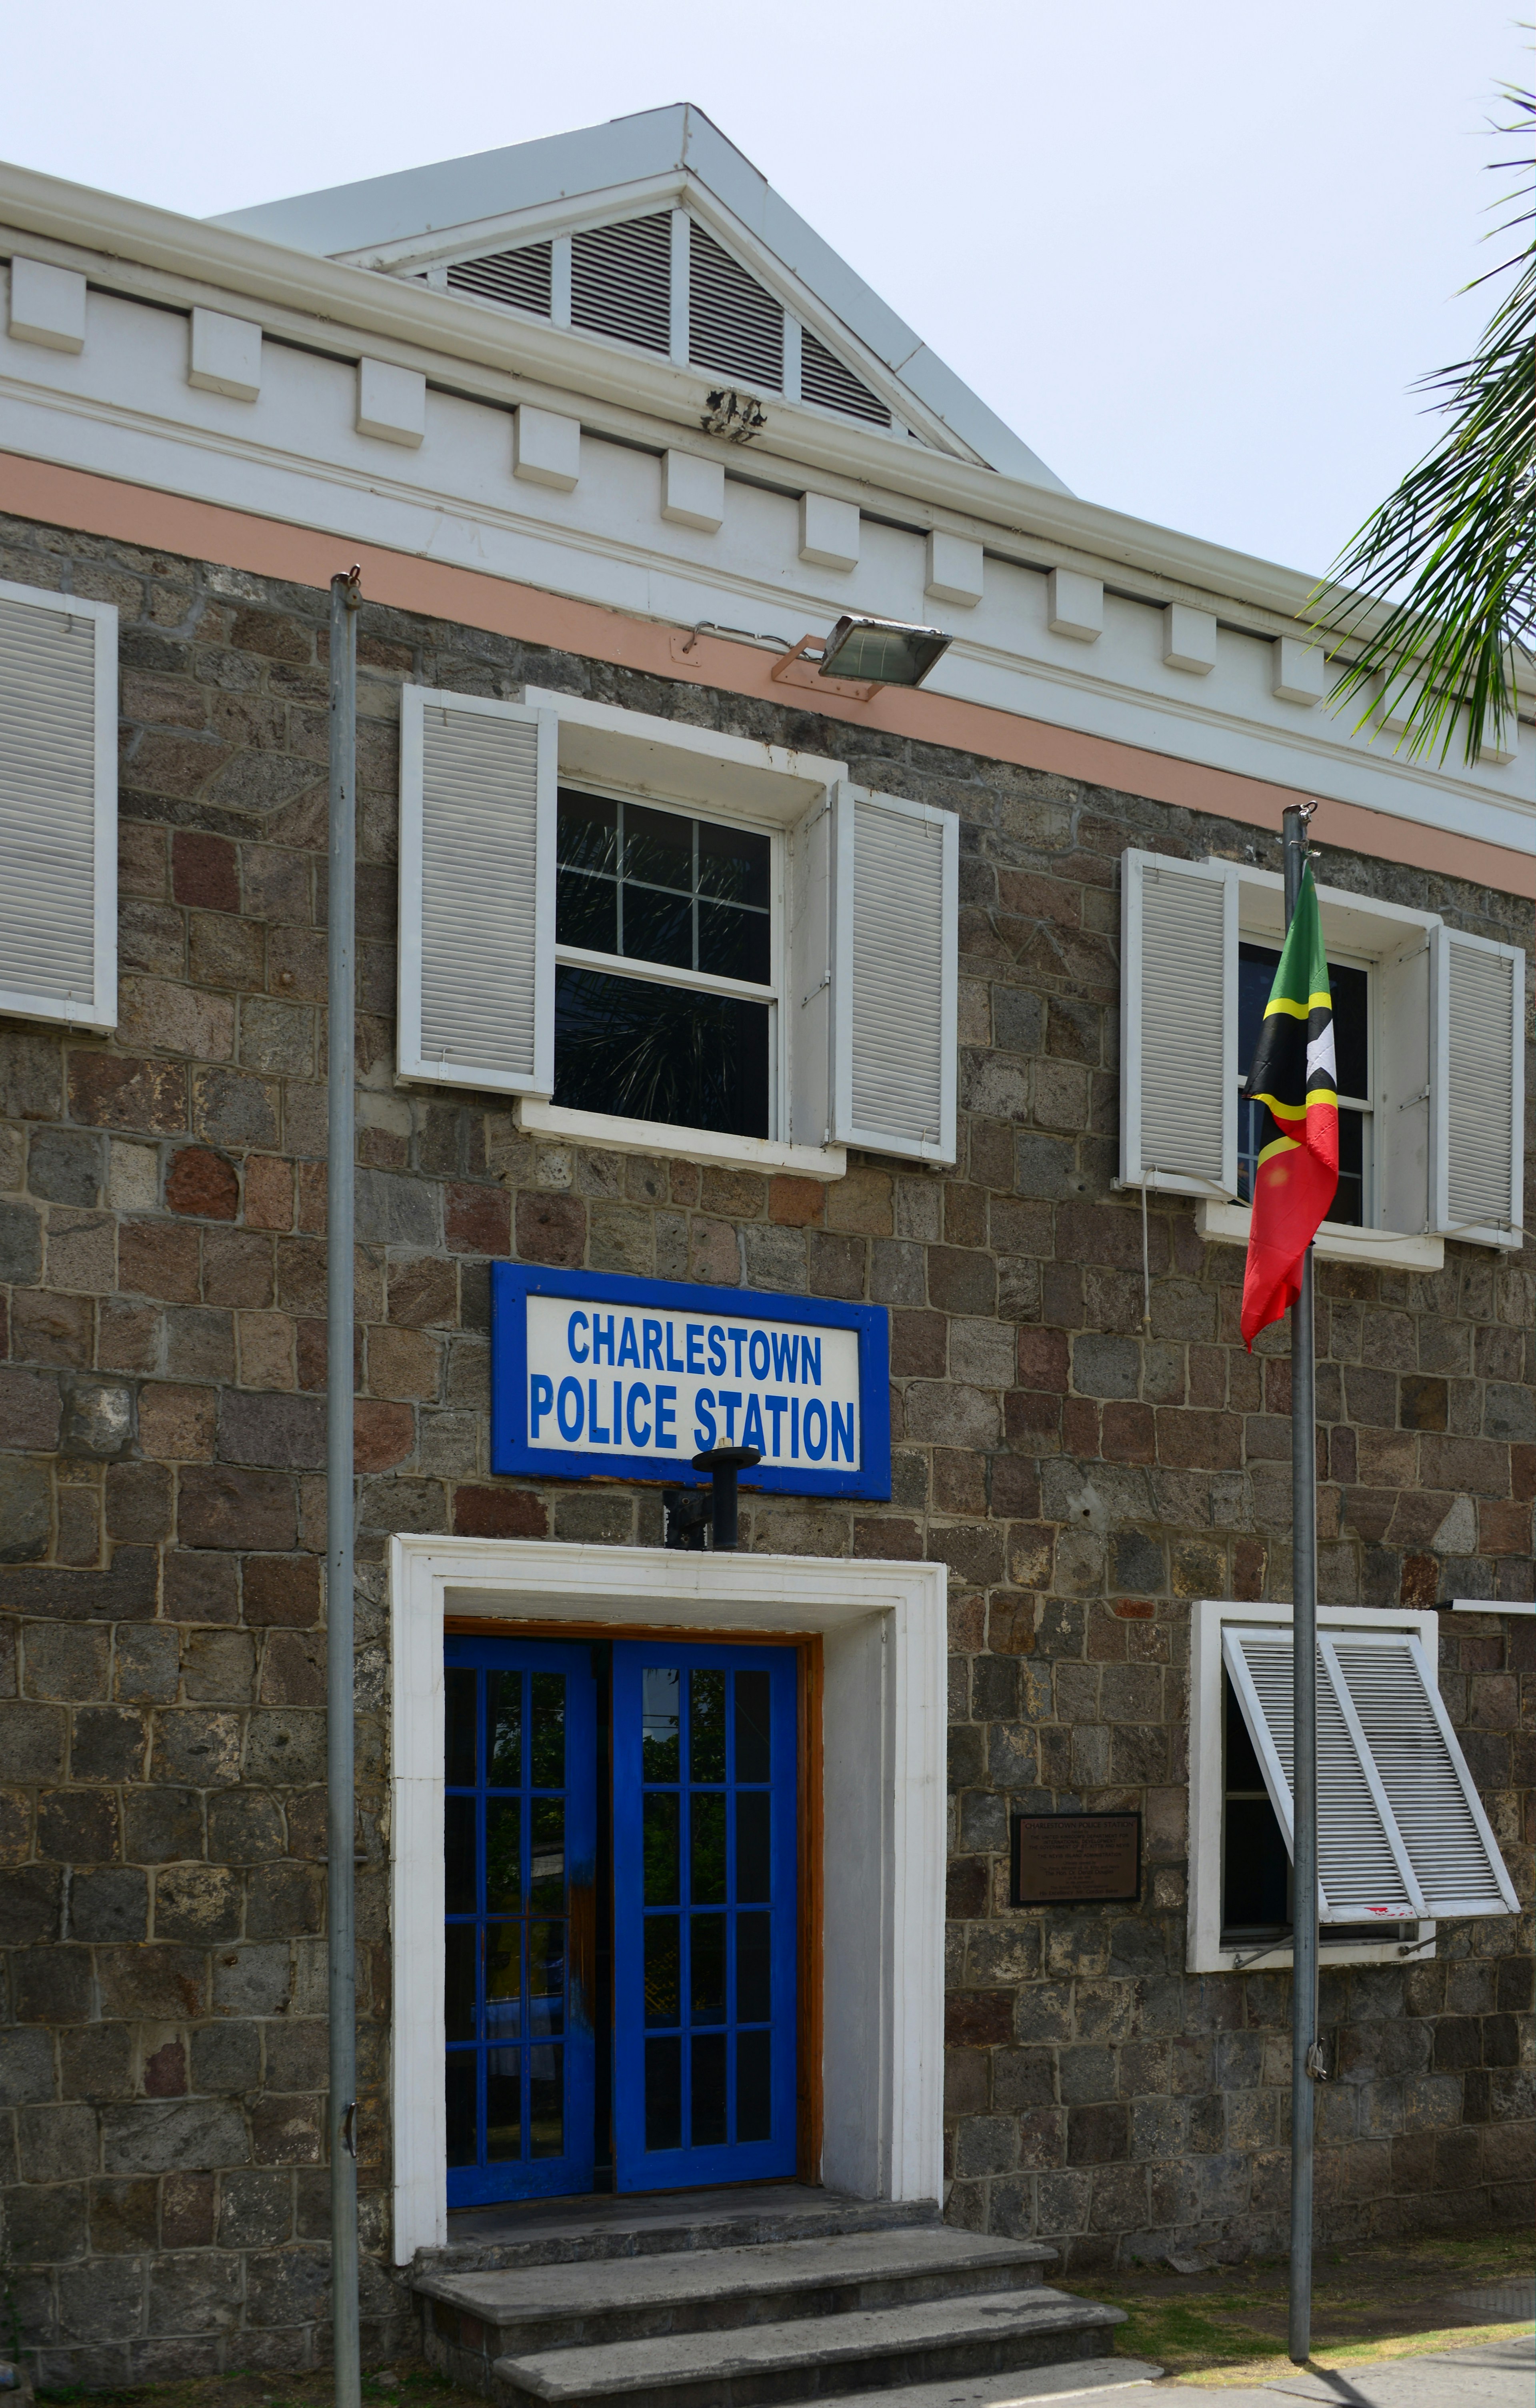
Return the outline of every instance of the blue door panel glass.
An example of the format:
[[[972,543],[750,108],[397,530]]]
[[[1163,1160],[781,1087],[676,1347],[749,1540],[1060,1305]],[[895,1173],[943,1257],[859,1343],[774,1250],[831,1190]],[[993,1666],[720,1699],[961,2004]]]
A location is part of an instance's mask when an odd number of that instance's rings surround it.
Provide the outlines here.
[[[445,1640],[445,2010],[448,2200],[450,2208],[591,2189],[594,2165],[594,2042],[590,1998],[596,1836],[596,1686],[586,1645],[452,1636]]]
[[[797,2167],[797,1659],[793,1648],[662,1644],[648,1641],[614,1642],[612,1682],[614,1928],[614,2185],[620,2192],[791,2175]]]

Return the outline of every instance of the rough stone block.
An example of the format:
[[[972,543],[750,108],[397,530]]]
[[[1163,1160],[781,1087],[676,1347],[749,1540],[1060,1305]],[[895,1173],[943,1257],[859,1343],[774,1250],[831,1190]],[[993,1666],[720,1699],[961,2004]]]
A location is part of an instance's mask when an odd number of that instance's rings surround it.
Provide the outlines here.
[[[274,1471],[190,1467],[180,1473],[178,1516],[179,1535],[183,1547],[284,1552],[293,1549],[296,1535],[296,1509],[292,1478]]]

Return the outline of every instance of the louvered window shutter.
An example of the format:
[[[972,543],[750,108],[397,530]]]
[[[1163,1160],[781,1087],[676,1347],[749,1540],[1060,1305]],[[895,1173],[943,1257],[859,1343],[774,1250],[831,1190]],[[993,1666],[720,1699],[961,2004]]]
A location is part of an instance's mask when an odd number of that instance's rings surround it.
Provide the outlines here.
[[[1524,1032],[1524,955],[1518,949],[1472,937],[1441,925],[1432,938],[1430,1107],[1432,1229],[1466,1240],[1517,1249],[1523,1243]]]
[[[1412,1632],[1378,1633],[1348,1629],[1322,1630],[1317,1650],[1317,1756],[1320,1921],[1328,1925],[1485,1915],[1517,1912],[1518,1902],[1447,1715],[1421,1641]],[[1289,1629],[1227,1626],[1222,1651],[1287,1845],[1294,1856],[1292,1635]]]
[[[783,384],[784,322],[782,305],[752,277],[706,230],[691,220],[689,230],[689,359],[693,365],[779,392]]]
[[[553,1087],[553,940],[557,721],[553,711],[409,686],[402,698],[399,982],[399,1067],[403,1077],[547,1096]]]
[[[832,1007],[833,1136],[840,1142],[926,1160],[952,1162],[955,1154],[958,845],[956,818],[937,809],[840,783],[834,791]]]
[[[1135,850],[1124,855],[1122,907],[1122,1039],[1121,1182],[1200,1195],[1235,1196],[1237,1178],[1237,883],[1227,864],[1182,862]]]
[[[571,240],[571,323],[576,329],[618,338],[666,355],[670,348],[671,218],[668,211],[651,216],[576,232]]]
[[[117,614],[113,606],[44,594],[24,586],[0,582],[0,1011],[107,1030],[117,1022]]]

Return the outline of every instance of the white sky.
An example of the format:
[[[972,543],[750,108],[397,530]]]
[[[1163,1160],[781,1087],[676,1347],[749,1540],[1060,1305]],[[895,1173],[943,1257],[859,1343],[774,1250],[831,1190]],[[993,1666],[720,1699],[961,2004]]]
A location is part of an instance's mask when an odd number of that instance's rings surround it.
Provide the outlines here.
[[[78,0],[65,20],[37,7],[10,16],[0,96],[0,156],[197,216],[561,131],[680,99],[695,100],[810,222],[1081,495],[1317,573],[1431,438],[1409,383],[1471,347],[1488,296],[1454,297],[1495,255],[1479,241],[1501,182],[1485,172],[1497,81],[1520,74],[1529,45],[1510,0],[777,0],[754,9],[716,0],[440,1],[436,9],[397,0],[272,0],[241,11],[195,0]]]

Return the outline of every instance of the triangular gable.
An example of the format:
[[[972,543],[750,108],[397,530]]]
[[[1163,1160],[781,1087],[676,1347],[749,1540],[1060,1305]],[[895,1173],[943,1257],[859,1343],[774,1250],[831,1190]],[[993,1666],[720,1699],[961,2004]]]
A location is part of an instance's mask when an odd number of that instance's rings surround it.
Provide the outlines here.
[[[489,305],[530,311],[576,329],[685,358],[759,390],[918,437],[1027,481],[1064,491],[1060,481],[918,338],[776,193],[696,108],[683,103],[611,123],[227,214],[213,222],[394,275],[421,275]],[[685,272],[676,261],[662,292],[659,220],[687,208],[686,335],[671,310]],[[573,258],[579,240],[592,256],[589,295],[609,251],[610,316],[562,289],[567,271],[578,287],[583,277]],[[668,343],[657,339],[664,306],[668,314]]]

